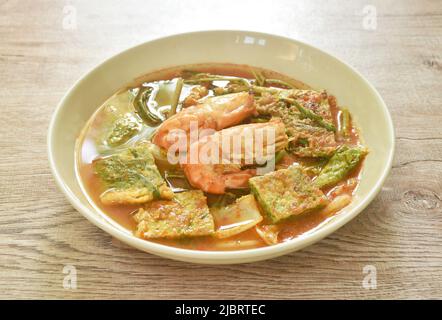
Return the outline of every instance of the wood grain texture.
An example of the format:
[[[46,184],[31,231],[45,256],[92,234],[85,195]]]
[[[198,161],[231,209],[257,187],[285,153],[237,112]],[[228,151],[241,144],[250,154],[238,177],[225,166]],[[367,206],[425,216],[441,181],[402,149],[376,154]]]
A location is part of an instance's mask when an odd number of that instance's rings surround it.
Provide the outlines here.
[[[196,298],[226,299],[295,298],[442,298],[442,2],[437,0],[409,1],[235,1],[208,2],[203,1],[68,1],[2,0],[0,4],[0,151],[0,298],[139,298],[143,299]],[[393,169],[381,193],[365,211],[337,232],[322,241],[299,252],[268,261],[244,265],[224,266],[193,265],[164,259],[135,250],[115,240],[91,224],[71,207],[56,187],[49,170],[46,152],[46,132],[51,114],[65,91],[83,74],[104,59],[126,48],[156,37],[193,30],[231,28],[270,32],[303,40],[332,53],[356,67],[377,87],[389,107],[395,124],[397,147]],[[75,265],[78,273],[77,290],[63,290],[64,265]],[[377,269],[377,290],[367,290],[362,287],[364,265],[374,265]],[[364,30],[364,5],[374,5],[377,12],[377,30]],[[69,31],[63,28],[65,5],[76,10],[77,28]]]

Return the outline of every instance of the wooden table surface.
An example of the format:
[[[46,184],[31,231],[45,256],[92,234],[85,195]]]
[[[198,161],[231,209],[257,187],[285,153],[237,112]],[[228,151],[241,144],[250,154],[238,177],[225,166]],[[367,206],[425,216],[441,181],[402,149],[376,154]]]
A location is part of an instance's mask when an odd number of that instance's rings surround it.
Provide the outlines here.
[[[1,0],[0,5],[0,211],[0,298],[139,298],[143,299],[196,298],[226,299],[297,298],[442,298],[442,2],[438,0],[412,1],[220,1],[216,2],[196,1],[83,1]],[[268,261],[244,265],[206,266],[171,261],[135,250],[117,241],[90,223],[75,211],[57,188],[50,172],[46,152],[46,132],[52,112],[67,89],[82,75],[103,60],[129,47],[156,37],[194,30],[227,28],[269,32],[306,41],[335,55],[354,66],[374,84],[388,105],[394,121],[397,145],[393,169],[381,192],[366,210],[345,226],[322,241],[301,251]],[[64,268],[71,265],[77,269],[77,288],[64,287]],[[376,288],[363,285],[366,265],[376,268]]]

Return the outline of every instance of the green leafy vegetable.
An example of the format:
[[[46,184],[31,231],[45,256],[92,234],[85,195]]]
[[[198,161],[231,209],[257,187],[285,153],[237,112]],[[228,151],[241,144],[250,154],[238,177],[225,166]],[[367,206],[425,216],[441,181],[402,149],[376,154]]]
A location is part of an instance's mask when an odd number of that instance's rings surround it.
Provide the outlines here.
[[[283,97],[282,96],[282,100],[286,101],[295,106],[299,111],[303,117],[308,118],[314,121],[320,126],[328,130],[329,131],[333,131],[333,133],[336,129],[334,125],[324,120],[321,116],[316,114],[312,111],[302,106],[299,102],[294,99]]]
[[[228,81],[231,83],[240,83],[246,86],[250,86],[250,84],[248,80],[244,78],[229,76],[223,76],[215,75],[204,73],[198,73],[196,74],[195,74],[189,78],[184,80],[185,85],[186,84],[198,84],[206,82],[221,81]]]
[[[281,150],[277,152],[275,156],[275,164],[279,163],[281,161],[283,157],[287,155],[287,152],[285,150]]]
[[[252,117],[250,120],[251,123],[265,123],[270,121],[271,119],[271,117],[267,116],[255,116],[257,117]]]
[[[136,134],[140,131],[141,127],[140,123],[138,121],[131,113],[127,113],[122,117],[118,119],[114,122],[113,126],[106,140],[107,144],[112,147],[118,146],[126,142]]]
[[[155,126],[162,122],[162,119],[155,114],[153,110],[150,109],[148,103],[151,95],[154,89],[153,87],[146,87],[142,86],[139,90],[134,100],[134,107],[137,113],[140,117],[147,125],[151,126]]]
[[[252,68],[251,67],[251,71],[255,79],[255,83],[259,86],[265,86],[266,80],[266,79],[263,74],[259,71],[255,70]]]
[[[367,153],[367,149],[360,147],[355,147],[343,146],[339,148],[324,167],[318,176],[314,181],[314,183],[317,187],[321,188],[333,185],[337,183],[343,179],[354,169]]]
[[[297,141],[297,143],[305,147],[308,147],[309,146],[309,142],[307,138],[299,138]]]
[[[308,175],[312,176],[316,176],[321,172],[323,168],[327,163],[329,159],[327,158],[316,158],[318,159],[314,161],[305,165],[304,166],[304,170]]]
[[[153,156],[145,146],[141,145],[140,146],[129,148],[119,153],[103,158],[99,158],[93,162],[94,170],[107,189],[100,197],[102,202],[107,205],[118,204],[138,204],[161,198],[166,199],[173,197],[173,194],[161,176],[155,164]]]

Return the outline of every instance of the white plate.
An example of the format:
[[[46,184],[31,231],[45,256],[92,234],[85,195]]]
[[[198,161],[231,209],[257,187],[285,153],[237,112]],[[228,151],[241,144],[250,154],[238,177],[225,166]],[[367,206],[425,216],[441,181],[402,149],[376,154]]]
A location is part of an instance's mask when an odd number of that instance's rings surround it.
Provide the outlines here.
[[[368,205],[379,191],[391,167],[394,150],[394,134],[392,121],[386,106],[379,94],[370,83],[351,67],[338,59],[312,46],[295,40],[268,34],[244,31],[205,31],[176,35],[147,42],[127,50],[105,61],[76,82],[63,98],[57,107],[50,124],[48,135],[48,148],[50,165],[56,182],[74,207],[95,225],[127,244],[144,251],[168,258],[197,263],[222,264],[251,262],[276,257],[305,247],[318,241],[336,230],[352,219]],[[175,248],[139,239],[110,222],[103,214],[90,205],[80,187],[75,174],[74,152],[76,140],[81,130],[95,110],[108,98],[118,90],[140,76],[153,71],[174,66],[209,62],[243,64],[260,67],[282,73],[301,81],[316,89],[324,89],[336,96],[339,104],[347,106],[361,131],[364,143],[370,150],[363,167],[360,185],[357,189],[352,203],[340,213],[318,228],[295,239],[273,246],[248,250],[221,252],[209,252]]]

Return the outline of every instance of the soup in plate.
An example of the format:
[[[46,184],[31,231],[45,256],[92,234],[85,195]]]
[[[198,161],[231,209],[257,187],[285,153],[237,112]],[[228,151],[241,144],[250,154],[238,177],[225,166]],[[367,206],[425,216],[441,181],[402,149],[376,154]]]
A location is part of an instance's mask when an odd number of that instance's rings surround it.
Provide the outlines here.
[[[352,196],[359,183],[359,175],[367,150],[361,143],[359,133],[350,113],[345,107],[339,106],[335,97],[325,90],[314,89],[299,81],[272,71],[244,65],[216,64],[203,64],[176,67],[147,74],[116,93],[100,106],[85,126],[77,141],[76,159],[78,179],[93,205],[122,227],[142,239],[185,249],[218,251],[249,249],[279,244],[312,231],[337,214],[352,201]]]

